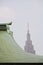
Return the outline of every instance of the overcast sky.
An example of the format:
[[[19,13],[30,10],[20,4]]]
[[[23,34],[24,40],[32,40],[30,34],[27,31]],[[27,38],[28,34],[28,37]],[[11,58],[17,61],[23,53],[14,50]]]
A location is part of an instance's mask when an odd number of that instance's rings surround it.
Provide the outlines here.
[[[27,26],[27,22],[29,22],[29,28],[30,36],[32,37],[30,37],[32,41],[32,43],[34,46],[34,48],[36,52],[36,54],[41,55],[43,55],[43,0],[0,0],[0,21],[3,22],[7,22],[12,21],[13,23],[11,27],[12,32],[13,30],[13,35],[16,41],[19,45],[20,46],[22,46],[20,47],[24,49],[25,42],[26,40]]]

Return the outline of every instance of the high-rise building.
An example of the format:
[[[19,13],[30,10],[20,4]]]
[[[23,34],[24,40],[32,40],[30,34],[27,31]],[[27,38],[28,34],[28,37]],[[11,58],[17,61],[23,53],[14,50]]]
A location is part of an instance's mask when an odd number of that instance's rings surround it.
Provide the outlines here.
[[[29,53],[35,54],[35,52],[34,48],[32,44],[32,42],[30,38],[29,27],[29,23],[28,25],[27,35],[27,39],[25,43],[24,50]]]

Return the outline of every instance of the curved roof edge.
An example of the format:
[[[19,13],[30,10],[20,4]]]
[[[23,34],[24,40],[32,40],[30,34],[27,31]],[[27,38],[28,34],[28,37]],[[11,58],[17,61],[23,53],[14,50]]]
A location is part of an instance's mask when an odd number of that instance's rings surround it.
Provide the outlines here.
[[[12,20],[11,22],[0,22],[0,25],[11,25],[12,24]]]

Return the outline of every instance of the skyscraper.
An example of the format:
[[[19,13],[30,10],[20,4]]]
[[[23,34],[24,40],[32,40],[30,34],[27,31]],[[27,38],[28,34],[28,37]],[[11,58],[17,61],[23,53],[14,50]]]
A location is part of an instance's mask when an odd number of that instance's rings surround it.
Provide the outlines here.
[[[29,53],[35,54],[35,52],[34,48],[32,44],[32,42],[30,38],[29,27],[29,23],[28,25],[27,35],[27,39],[25,43],[24,50]]]

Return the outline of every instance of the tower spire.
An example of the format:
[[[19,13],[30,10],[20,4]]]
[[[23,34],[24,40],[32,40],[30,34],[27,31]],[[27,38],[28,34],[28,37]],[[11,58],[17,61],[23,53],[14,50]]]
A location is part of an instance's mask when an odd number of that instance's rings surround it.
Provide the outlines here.
[[[29,33],[29,22],[27,22],[27,29]]]
[[[27,25],[28,29],[27,30],[27,39],[25,43],[24,49],[26,52],[35,54],[34,48],[33,47],[32,42],[30,38],[29,27],[29,22]]]

